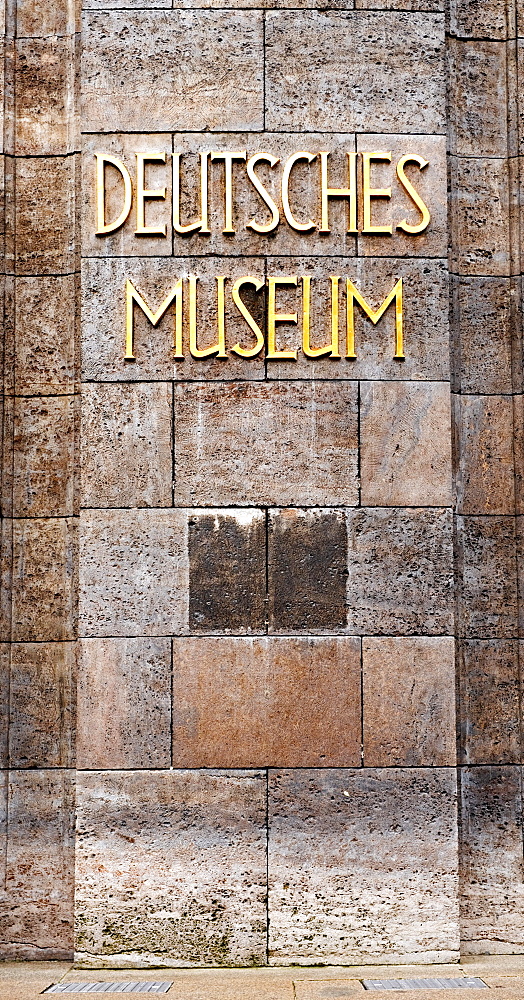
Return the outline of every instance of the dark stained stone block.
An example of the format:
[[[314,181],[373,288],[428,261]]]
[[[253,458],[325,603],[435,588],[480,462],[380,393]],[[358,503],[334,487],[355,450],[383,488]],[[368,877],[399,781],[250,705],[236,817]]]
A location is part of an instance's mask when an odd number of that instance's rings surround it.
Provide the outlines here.
[[[216,632],[259,632],[265,629],[265,514],[259,510],[222,510],[194,512],[189,517],[189,626],[191,631]]]
[[[478,640],[473,639],[461,642],[459,665],[459,685],[460,749],[461,759],[464,764],[492,764],[519,763],[521,754],[519,715],[519,684],[518,643],[514,640]]]
[[[36,642],[32,643],[13,643],[11,647],[9,752],[10,767],[18,768],[68,767],[73,765],[74,743],[74,714],[75,648],[72,642]]]
[[[269,526],[269,588],[270,628],[274,633],[299,630],[314,631],[344,630],[346,623],[347,539],[344,511],[326,509],[300,510],[293,508],[271,512]]]
[[[517,633],[517,579],[515,521],[512,517],[475,516],[457,518],[459,566],[460,581],[459,620],[460,634],[466,637],[491,638],[515,637]]]

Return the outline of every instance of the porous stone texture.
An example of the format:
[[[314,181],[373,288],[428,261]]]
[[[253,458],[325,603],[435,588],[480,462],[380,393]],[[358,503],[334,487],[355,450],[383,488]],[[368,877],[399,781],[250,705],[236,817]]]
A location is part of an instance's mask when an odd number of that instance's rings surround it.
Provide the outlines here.
[[[133,956],[143,965],[254,965],[264,962],[266,943],[266,861],[265,838],[266,784],[264,772],[256,771],[161,771],[80,773],[77,780],[77,807],[76,948],[81,960],[99,955],[118,968],[120,955]],[[105,857],[102,872],[99,863],[100,853]]]
[[[74,764],[75,750],[74,746],[73,691],[75,680],[75,651],[73,642],[34,642],[30,643],[13,643],[10,648],[9,729],[9,761],[11,766],[17,768],[67,768]]]
[[[515,495],[513,449],[513,401],[511,396],[497,396],[461,395],[457,401],[456,425],[461,444],[459,465],[456,478],[457,494],[457,509],[462,514],[483,514],[500,515],[513,514],[515,507]]]
[[[521,698],[519,674],[519,643],[515,640],[487,639],[470,639],[463,642],[461,648],[459,712],[460,711],[460,750],[463,764],[502,764],[518,762],[521,754],[520,743],[520,704]]]
[[[280,964],[284,958],[298,964],[339,960],[347,964],[381,958],[388,961],[451,961],[458,956],[457,851],[455,816],[455,771],[444,768],[400,769],[395,768],[327,769],[270,771],[269,786],[270,832],[268,862],[269,866],[270,964]],[[387,867],[376,863],[386,850],[389,861]]]
[[[352,637],[288,637],[175,639],[173,649],[173,763],[175,767],[222,767],[226,761],[230,767],[258,766],[257,762],[283,767],[355,767],[360,763],[361,709],[360,640]]]

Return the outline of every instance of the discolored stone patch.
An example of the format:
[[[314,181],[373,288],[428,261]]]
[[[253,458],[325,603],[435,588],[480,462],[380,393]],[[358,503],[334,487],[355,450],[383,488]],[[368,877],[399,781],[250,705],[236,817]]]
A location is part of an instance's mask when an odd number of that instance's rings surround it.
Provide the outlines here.
[[[12,544],[12,574],[10,579],[8,561],[4,563],[3,615],[9,615],[12,641],[52,641],[73,639],[75,627],[74,562],[76,539],[76,526],[72,518],[20,518],[2,520],[2,539],[5,551],[9,551]]]
[[[453,291],[453,306],[456,314],[460,319],[460,340],[455,349],[459,386],[464,393],[511,393],[513,384],[512,357],[517,345],[518,324],[514,324],[515,297],[512,293],[512,284],[509,278],[463,276],[459,278],[451,278]]]
[[[462,514],[513,514],[515,507],[514,459],[513,446],[513,402],[510,396],[495,396],[461,395],[456,402],[455,424],[458,436],[458,467],[456,476],[457,508]]]
[[[460,696],[459,700],[461,759],[464,764],[496,764],[519,763],[521,755],[521,745],[519,719],[520,709],[519,668],[519,652],[517,640],[492,640],[470,639],[461,641],[459,675],[460,681]]]
[[[460,580],[459,626],[463,637],[496,638],[514,637],[518,626],[517,601],[517,543],[514,518],[492,516],[458,518],[458,549]]]
[[[74,642],[34,642],[30,643],[13,643],[10,648],[10,698],[9,757],[11,768],[42,768],[71,767],[74,762],[74,689],[76,673]]]

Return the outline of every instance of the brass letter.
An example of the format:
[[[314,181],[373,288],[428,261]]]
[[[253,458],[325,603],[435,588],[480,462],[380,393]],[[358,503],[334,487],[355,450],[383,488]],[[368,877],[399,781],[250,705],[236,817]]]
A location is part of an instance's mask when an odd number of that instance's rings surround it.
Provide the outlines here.
[[[251,156],[247,163],[247,174],[253,185],[272,214],[271,222],[264,224],[257,223],[253,217],[246,225],[246,228],[250,228],[259,233],[268,233],[274,230],[278,226],[280,218],[279,209],[256,175],[254,169],[255,165],[259,162],[268,162],[272,168],[280,162],[279,158],[267,153],[263,152]]]
[[[145,200],[160,199],[165,199],[166,195],[166,188],[150,190],[144,188],[145,180],[145,162],[166,162],[166,153],[136,153],[137,165],[137,227],[134,234],[138,236],[147,235],[161,236],[166,237],[166,228],[165,224],[161,227],[145,227]]]
[[[97,211],[97,222],[96,235],[105,235],[115,231],[124,224],[130,211],[132,202],[132,182],[128,171],[122,162],[112,155],[96,153],[96,189]],[[118,170],[122,177],[124,184],[124,206],[119,216],[114,222],[106,224],[105,219],[105,163],[111,164]]]
[[[323,150],[319,153],[321,160],[321,216],[322,220],[319,232],[330,233],[328,198],[349,198],[348,215],[348,227],[347,232],[355,234],[358,232],[357,221],[357,204],[356,153],[352,152],[347,152],[348,162],[349,188],[328,188],[328,160],[329,152]]]
[[[297,287],[298,283],[298,277],[268,277],[268,341],[267,360],[297,360],[297,351],[279,351],[276,347],[276,323],[288,322],[297,324],[298,320],[297,313],[290,314],[276,313],[276,290],[277,286],[292,286]]]
[[[308,232],[316,228],[316,223],[310,219],[305,223],[297,222],[292,213],[289,202],[289,182],[291,170],[297,161],[304,160],[310,163],[316,159],[316,155],[305,151],[300,151],[291,155],[286,162],[283,172],[282,179],[282,201],[285,217],[289,225],[298,232]]]
[[[224,300],[224,277],[217,277],[218,333],[217,343],[201,350],[197,346],[197,305],[196,294],[198,277],[189,274],[189,338],[191,355],[196,358],[203,358],[214,355],[219,358],[227,358],[225,347]]]
[[[310,276],[303,276],[302,280],[303,290],[303,308],[302,313],[303,333],[302,346],[303,352],[307,357],[314,358],[326,355],[340,360],[338,336],[339,319],[338,304],[338,289],[339,277],[331,275],[331,300],[332,304],[331,315],[331,343],[322,348],[312,348],[310,340],[310,288],[311,280]]]
[[[216,151],[211,153],[211,159],[213,162],[218,161],[224,161],[225,181],[225,227],[222,232],[225,234],[234,234],[235,230],[233,227],[233,189],[232,166],[233,162],[245,162],[247,155],[245,151],[225,152]]]
[[[420,169],[424,169],[429,162],[417,154],[409,154],[402,157],[397,165],[397,174],[399,181],[422,215],[421,221],[416,225],[409,224],[406,219],[397,224],[396,228],[404,231],[410,234],[417,234],[422,232],[428,227],[431,217],[429,210],[405,174],[404,167],[409,163],[417,163]]]
[[[242,348],[239,343],[232,347],[231,351],[242,357],[248,358],[255,357],[264,346],[264,334],[245,305],[240,296],[240,289],[245,284],[252,284],[258,292],[264,285],[264,279],[260,279],[253,276],[245,276],[236,280],[232,289],[232,298],[239,311],[255,335],[256,339],[256,343],[254,347],[249,349]]]
[[[395,349],[394,360],[404,360],[403,343],[403,290],[402,279],[399,279],[394,287],[377,310],[372,309],[349,279],[346,282],[347,306],[347,341],[346,358],[355,358],[354,311],[354,302],[355,300],[375,326],[395,298]]]
[[[173,153],[172,173],[173,179],[173,229],[179,234],[183,235],[198,231],[202,234],[209,234],[208,221],[208,162],[209,152],[200,152],[200,181],[201,185],[200,198],[200,220],[183,226],[180,221],[180,207],[181,185],[180,179],[181,163],[181,153]]]
[[[131,281],[127,278],[126,283],[126,351],[124,356],[125,360],[135,360],[134,349],[134,312],[133,307],[135,303],[140,307],[153,326],[157,325],[171,303],[175,300],[175,333],[174,338],[175,358],[183,360],[184,356],[182,352],[182,306],[183,284],[180,278],[161,304],[157,312],[153,313],[141,295],[133,285]]]
[[[362,232],[366,234],[387,234],[392,235],[392,226],[376,226],[371,224],[371,198],[380,198],[391,199],[391,188],[383,189],[375,189],[371,188],[370,181],[371,163],[376,162],[391,163],[391,153],[378,153],[362,152],[363,178],[363,208],[364,224]]]

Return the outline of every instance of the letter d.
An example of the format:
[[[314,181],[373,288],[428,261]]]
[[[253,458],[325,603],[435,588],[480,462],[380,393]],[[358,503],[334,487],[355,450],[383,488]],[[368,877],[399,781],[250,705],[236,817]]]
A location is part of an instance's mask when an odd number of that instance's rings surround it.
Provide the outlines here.
[[[124,224],[130,212],[132,201],[132,185],[131,178],[127,169],[121,161],[110,155],[96,153],[96,189],[97,211],[97,224],[96,235],[105,235],[114,231]],[[105,164],[110,164],[118,170],[124,182],[124,207],[116,220],[106,224],[105,219]]]

